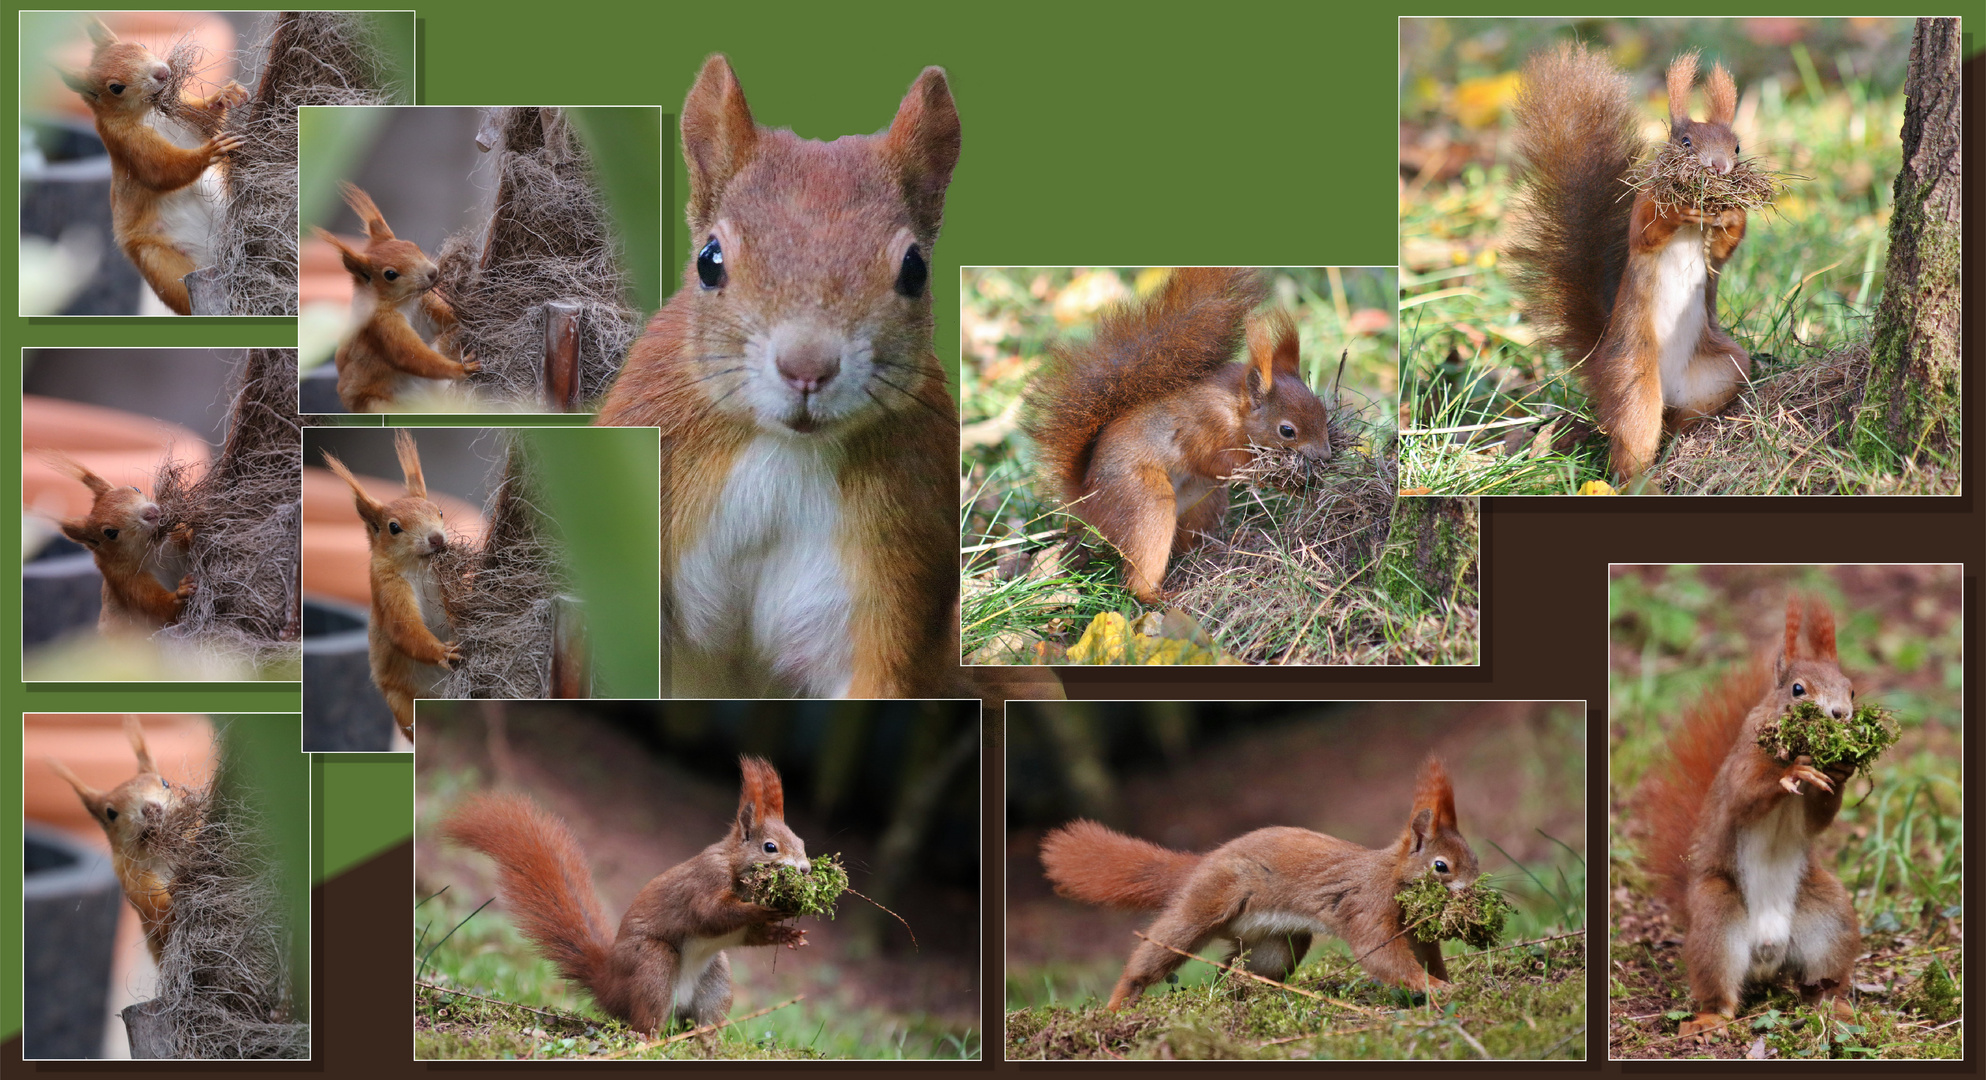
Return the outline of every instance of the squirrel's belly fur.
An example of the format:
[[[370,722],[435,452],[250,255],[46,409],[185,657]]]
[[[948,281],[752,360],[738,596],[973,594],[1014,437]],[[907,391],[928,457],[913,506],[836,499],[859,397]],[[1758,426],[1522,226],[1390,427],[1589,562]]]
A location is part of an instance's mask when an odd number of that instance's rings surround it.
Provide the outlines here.
[[[761,433],[735,454],[712,516],[681,555],[672,578],[677,626],[672,651],[677,693],[736,692],[838,696],[845,693],[852,674],[850,580],[839,551],[843,519],[836,469],[828,443]]]
[[[1703,244],[1684,231],[1679,229],[1675,238],[1659,252],[1655,283],[1649,315],[1658,345],[1658,371],[1665,406],[1680,404],[1680,392],[1706,326],[1705,291],[1708,271]]]
[[[697,989],[711,965],[722,955],[725,949],[742,946],[748,928],[741,928],[731,933],[717,937],[691,937],[684,940],[679,949],[680,960],[672,992],[672,1008],[686,1015],[694,1011]]]
[[[1732,955],[1746,958],[1751,979],[1771,978],[1787,959],[1799,890],[1806,871],[1808,852],[1804,805],[1800,799],[1785,799],[1758,821],[1740,830],[1735,838],[1737,879],[1745,910],[1745,918],[1734,923],[1731,932],[1743,936],[1741,946],[1732,950]]]
[[[1262,940],[1294,934],[1335,935],[1338,931],[1309,913],[1270,908],[1247,910],[1228,925],[1229,932],[1247,948]]]
[[[152,229],[138,230],[158,232],[191,259],[196,268],[212,265],[213,248],[224,192],[219,170],[209,166],[194,183],[173,191],[156,194],[154,205],[156,217]],[[200,148],[206,140],[184,125],[164,118],[154,111],[147,115],[145,122],[174,145],[184,149]]]

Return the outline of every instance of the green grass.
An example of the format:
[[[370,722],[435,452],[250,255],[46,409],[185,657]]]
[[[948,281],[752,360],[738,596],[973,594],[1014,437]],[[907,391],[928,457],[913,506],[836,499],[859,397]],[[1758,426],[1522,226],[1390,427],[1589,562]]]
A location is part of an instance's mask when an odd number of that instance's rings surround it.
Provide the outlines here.
[[[1667,725],[1764,643],[1747,630],[1748,602],[1798,588],[1827,598],[1836,613],[1839,657],[1869,702],[1893,709],[1902,732],[1896,746],[1850,780],[1837,822],[1817,841],[1816,852],[1849,888],[1861,927],[1865,954],[1855,965],[1855,1017],[1847,1025],[1802,1006],[1787,988],[1753,986],[1729,1035],[1702,1047],[1676,1038],[1676,1023],[1691,1006],[1678,948],[1657,931],[1616,932],[1610,944],[1611,1052],[1624,1057],[1740,1056],[1761,1036],[1774,1056],[1790,1058],[1950,1058],[1963,1055],[1962,999],[1949,1016],[1918,1002],[1934,962],[1963,984],[1962,690],[1965,667],[1955,568],[1941,578],[1875,585],[1865,575],[1825,568],[1764,568],[1748,572],[1672,567],[1655,574],[1621,573],[1611,582],[1610,777],[1614,824],[1609,855],[1614,921],[1644,926],[1658,916],[1624,816],[1636,784],[1665,746]],[[1884,685],[1879,697],[1866,691],[1871,680]]]
[[[1834,83],[1766,74],[1739,89],[1759,102],[1742,135],[1746,148],[1801,176],[1772,209],[1750,215],[1748,234],[1719,279],[1722,324],[1754,355],[1753,384],[1725,416],[1699,427],[1686,439],[1669,439],[1644,489],[1697,494],[1948,492],[1957,489],[1956,461],[1930,460],[1914,470],[1895,450],[1851,451],[1856,379],[1843,389],[1835,369],[1852,372],[1859,361],[1845,350],[1869,340],[1868,320],[1880,296],[1903,104],[1900,82],[1887,67],[1875,76],[1844,47]],[[1537,343],[1498,257],[1501,231],[1511,208],[1512,180],[1504,158],[1470,164],[1454,180],[1406,183],[1402,199],[1402,394],[1410,424],[1400,440],[1401,484],[1444,494],[1570,494],[1588,481],[1609,479],[1607,438],[1597,430],[1589,400],[1566,361]],[[1455,106],[1442,98],[1456,71],[1422,72],[1405,104],[1409,127],[1451,128]],[[1507,75],[1538,42],[1527,40],[1485,60]],[[1453,93],[1484,87],[1511,90],[1486,73]]]

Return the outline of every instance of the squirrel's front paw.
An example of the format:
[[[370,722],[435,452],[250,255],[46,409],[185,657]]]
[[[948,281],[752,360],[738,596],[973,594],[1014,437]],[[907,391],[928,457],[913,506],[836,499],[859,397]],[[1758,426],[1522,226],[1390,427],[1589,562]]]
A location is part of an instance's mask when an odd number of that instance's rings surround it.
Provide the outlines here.
[[[194,593],[197,587],[193,579],[193,575],[189,573],[183,576],[175,591],[176,598],[182,601],[189,599]]]
[[[1697,1013],[1693,1019],[1684,1021],[1679,1026],[1678,1035],[1685,1038],[1701,1035],[1707,1036],[1727,1025],[1731,1020],[1716,1013]]]
[[[1780,786],[1789,793],[1797,795],[1801,793],[1800,784],[1803,781],[1811,783],[1824,792],[1832,793],[1835,789],[1834,783],[1827,774],[1814,767],[1810,758],[1802,754],[1785,772],[1779,780]]]
[[[465,372],[479,372],[482,368],[480,361],[474,358],[472,354],[464,353],[460,364]]]
[[[182,549],[189,547],[194,537],[194,526],[189,522],[180,522],[173,526],[168,535],[169,542]]]
[[[207,145],[207,151],[210,158],[216,158],[230,154],[243,147],[247,144],[242,137],[235,135],[222,135],[211,139]]]
[[[443,645],[443,656],[442,665],[449,670],[455,670],[463,660],[463,654],[459,642],[450,642]]]
[[[805,930],[785,924],[771,924],[766,929],[767,943],[777,945],[782,944],[792,950],[809,944],[805,938]]]
[[[226,107],[233,107],[246,103],[249,99],[249,90],[231,78],[222,89],[220,95],[220,100]]]

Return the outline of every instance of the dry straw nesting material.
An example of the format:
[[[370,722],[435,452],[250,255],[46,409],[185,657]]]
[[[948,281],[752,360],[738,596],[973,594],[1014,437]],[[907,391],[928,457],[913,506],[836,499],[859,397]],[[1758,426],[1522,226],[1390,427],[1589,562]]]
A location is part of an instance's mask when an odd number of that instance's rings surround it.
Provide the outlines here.
[[[249,349],[241,356],[225,441],[216,459],[196,481],[189,463],[169,459],[159,467],[153,489],[165,523],[192,530],[185,557],[196,588],[177,623],[161,632],[168,637],[191,641],[211,651],[258,666],[298,662],[300,633],[301,429],[296,409],[297,361],[295,349]],[[177,543],[162,529],[153,538],[165,562],[174,560]]]
[[[488,110],[483,129],[497,160],[499,186],[490,219],[482,226],[451,236],[438,251],[442,289],[458,316],[460,348],[480,362],[482,370],[469,376],[471,385],[511,401],[537,403],[545,398],[546,303],[563,302],[578,306],[578,400],[583,403],[603,395],[619,369],[622,357],[641,330],[641,316],[628,302],[629,289],[619,247],[584,148],[565,112],[555,108],[506,108]]]
[[[480,545],[455,542],[434,560],[450,622],[463,654],[463,662],[445,676],[435,695],[442,698],[550,698],[563,638],[572,639],[571,628],[562,636],[560,621],[576,619],[576,605],[562,598],[571,595],[564,554],[557,540],[555,524],[539,509],[531,459],[522,440],[507,433],[503,435],[503,475],[486,508],[487,527]]]
[[[1731,209],[1750,211],[1772,205],[1783,185],[1781,177],[1758,168],[1755,159],[1737,158],[1730,173],[1720,174],[1708,169],[1691,149],[1676,143],[1665,143],[1658,153],[1641,161],[1630,172],[1628,184],[1647,193],[1658,209],[1666,214],[1686,207],[1706,214]]]
[[[289,925],[282,870],[260,821],[244,803],[201,787],[186,791],[164,819],[158,850],[171,868],[171,925],[160,960],[158,994],[141,1008],[146,1015],[145,1036],[155,1057],[214,1059],[235,1058],[304,1058],[310,1056],[310,1027],[291,994],[293,930]]]
[[[274,13],[259,29],[260,43],[246,55],[261,60],[251,101],[229,110],[223,130],[246,141],[226,162],[227,193],[214,247],[214,272],[230,313],[238,315],[297,315],[298,305],[298,105],[385,105],[400,100],[366,15],[348,10]]]

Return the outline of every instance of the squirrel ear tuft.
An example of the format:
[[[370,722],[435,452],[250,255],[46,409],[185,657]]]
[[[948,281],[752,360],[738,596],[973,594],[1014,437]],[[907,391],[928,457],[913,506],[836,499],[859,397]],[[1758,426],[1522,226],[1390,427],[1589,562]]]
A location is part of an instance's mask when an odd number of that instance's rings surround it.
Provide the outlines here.
[[[98,100],[99,94],[87,73],[60,66],[55,66],[56,71],[65,85],[92,101]]]
[[[1671,125],[1679,127],[1690,122],[1689,109],[1689,99],[1695,80],[1699,55],[1697,51],[1691,50],[1676,57],[1667,70],[1666,80]]]
[[[1441,758],[1430,756],[1424,763],[1418,781],[1414,804],[1416,811],[1431,811],[1431,826],[1433,830],[1454,830],[1457,825],[1452,786]]]
[[[99,17],[91,16],[85,25],[85,29],[93,44],[99,48],[117,43],[120,39]]]
[[[916,230],[921,239],[934,239],[941,227],[945,195],[961,149],[961,125],[943,68],[932,66],[923,71],[907,93],[885,137],[884,153],[897,175]]]
[[[372,279],[372,269],[362,253],[352,248],[328,230],[314,226],[313,231],[315,235],[329,243],[339,251],[343,264],[349,273],[364,283],[370,283]]]
[[[680,123],[683,150],[690,181],[688,220],[693,234],[692,249],[702,247],[701,235],[714,224],[725,188],[751,157],[759,134],[741,87],[723,54],[712,54],[706,61],[686,99]]]
[[[405,428],[398,428],[395,434],[395,450],[404,475],[407,490],[413,497],[426,499],[427,494],[417,446],[409,430]]]
[[[1805,642],[1808,656],[1821,660],[1836,660],[1837,654],[1834,615],[1825,604],[1811,597],[1806,602],[1805,619]]]
[[[157,773],[157,769],[146,745],[141,724],[137,714],[127,714],[124,723],[125,731],[139,766],[140,772],[147,773]]]
[[[1713,67],[1706,84],[1709,107],[1709,122],[1729,126],[1734,121],[1736,105],[1736,90],[1731,76],[1721,63],[1717,63]]]
[[[747,832],[765,820],[783,819],[783,788],[779,775],[772,765],[763,759],[742,754],[739,760],[742,778],[739,817],[741,827]]]
[[[71,540],[92,548],[97,547],[97,539],[90,531],[88,518],[66,518],[59,520],[58,525],[63,534]]]
[[[368,240],[374,243],[395,239],[395,235],[368,193],[349,181],[340,181],[340,190],[345,200],[366,228]]]
[[[355,506],[360,517],[372,529],[377,532],[384,514],[384,505],[369,495],[352,472],[334,454],[324,450],[322,454],[327,467],[346,482],[354,495]]]
[[[101,818],[101,811],[105,798],[105,793],[90,786],[61,762],[49,757],[47,763],[51,770],[71,785],[93,817]]]

